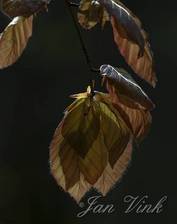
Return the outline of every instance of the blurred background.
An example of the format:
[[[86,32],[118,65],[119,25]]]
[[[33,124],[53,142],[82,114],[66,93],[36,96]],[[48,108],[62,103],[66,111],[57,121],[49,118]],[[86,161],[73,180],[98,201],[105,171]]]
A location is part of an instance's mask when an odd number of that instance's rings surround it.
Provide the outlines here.
[[[156,109],[152,112],[153,120],[151,131],[138,150],[134,150],[133,159],[128,170],[120,183],[116,185],[103,201],[109,204],[114,204],[117,208],[116,212],[110,215],[102,215],[90,214],[82,218],[77,218],[77,213],[81,210],[72,198],[58,187],[50,173],[48,160],[49,156],[49,145],[55,129],[62,118],[65,107],[72,102],[68,95],[85,90],[88,84],[90,75],[73,23],[63,1],[52,1],[49,7],[49,12],[41,14],[35,18],[33,36],[20,60],[14,65],[0,72],[0,224],[51,224],[55,223],[72,224],[84,224],[95,223],[99,224],[134,223],[173,223],[177,222],[177,194],[176,189],[177,140],[176,136],[177,124],[176,84],[177,78],[177,25],[176,2],[172,1],[163,2],[158,0],[154,1],[124,0],[123,2],[142,20],[144,29],[149,33],[151,45],[155,55],[157,76],[159,81],[155,90],[141,80],[136,79],[156,104]],[[113,41],[111,26],[107,24],[103,32],[99,26],[88,32],[82,31],[85,41],[94,65],[99,66],[105,63],[129,69],[120,55]],[[168,195],[168,202],[164,204],[164,211],[160,214],[124,214],[123,197],[129,194],[136,196],[148,195],[150,203],[155,203],[164,195]],[[10,20],[1,13],[0,18],[1,32]],[[98,194],[92,190],[83,201],[90,196]]]

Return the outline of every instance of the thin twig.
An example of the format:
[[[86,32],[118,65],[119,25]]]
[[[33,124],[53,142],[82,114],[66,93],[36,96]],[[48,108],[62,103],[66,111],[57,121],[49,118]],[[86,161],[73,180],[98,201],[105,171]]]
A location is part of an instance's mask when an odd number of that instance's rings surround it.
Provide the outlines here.
[[[100,72],[99,71],[99,69],[93,67],[92,64],[91,60],[88,53],[87,49],[85,45],[85,43],[83,39],[81,31],[78,24],[76,20],[73,12],[71,8],[72,6],[76,7],[80,6],[77,3],[69,2],[69,0],[65,0],[68,10],[71,16],[76,30],[78,35],[79,39],[83,52],[85,56],[86,61],[90,71],[96,73]],[[94,87],[93,84],[93,79],[94,79],[92,76],[90,82],[91,87],[92,91]]]

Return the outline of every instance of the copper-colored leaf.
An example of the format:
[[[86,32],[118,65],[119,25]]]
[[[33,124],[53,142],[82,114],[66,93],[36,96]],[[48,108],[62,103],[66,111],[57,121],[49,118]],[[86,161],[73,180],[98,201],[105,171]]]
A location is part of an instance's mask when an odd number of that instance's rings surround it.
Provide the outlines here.
[[[15,17],[19,16],[28,17],[35,13],[45,9],[46,5],[51,1],[47,0],[11,0],[2,0],[1,3],[1,8],[2,12],[10,17]]]
[[[121,103],[117,103],[117,99],[116,102],[114,105],[114,106],[119,112],[129,128],[131,129],[136,142],[138,143],[142,141],[147,135],[149,132],[152,121],[152,119],[151,115],[149,111],[141,110],[142,109],[131,108]]]
[[[120,26],[121,25],[125,32],[125,36],[124,37],[129,39],[137,44],[140,48],[140,55],[142,55],[144,50],[145,40],[143,35],[142,34],[141,30],[140,23],[137,23],[137,21],[133,14],[125,7],[124,8],[123,4],[118,1],[112,0],[97,0],[99,1],[101,5],[103,5],[108,12],[110,16],[115,18],[115,20],[119,22]]]
[[[154,108],[154,104],[152,102],[146,94],[142,89],[132,78],[126,71],[121,69],[117,69],[109,65],[102,65],[100,69],[101,75],[102,73],[103,78],[106,82],[108,91],[113,99],[115,94],[117,98],[118,99],[125,104],[128,104],[128,106],[132,106],[136,108],[141,107],[148,110],[152,110]]]
[[[126,38],[126,33],[124,29],[114,17],[111,17],[111,23],[113,28],[114,40],[118,47],[120,51],[120,52],[125,59],[128,64],[129,64],[136,74],[138,74],[141,78],[145,80],[154,87],[155,87],[157,80],[154,67],[154,63],[153,54],[150,48],[149,42],[146,40],[143,53],[144,54],[140,55],[140,48],[137,44],[130,40],[128,36]]]
[[[113,29],[114,39],[122,55],[126,61],[139,76],[148,82],[153,86],[155,86],[157,80],[154,69],[154,61],[153,56],[148,39],[147,35],[142,28],[140,20],[124,5],[120,1],[116,0],[98,0],[99,3],[105,7],[109,14],[111,18],[111,22]]]
[[[98,23],[104,24],[105,22],[110,20],[113,29],[114,39],[122,55],[125,59],[128,64],[134,71],[138,75],[145,80],[154,87],[155,87],[157,80],[154,67],[154,60],[153,56],[146,32],[142,28],[140,20],[122,3],[118,0],[99,0],[95,1],[89,0],[82,0],[81,3],[78,16],[80,24],[86,29],[90,29]]]
[[[30,37],[31,37],[32,33],[32,28],[33,16],[29,17],[30,18],[18,17],[14,18],[11,23],[7,26],[3,33],[1,33],[0,38],[0,69],[7,67],[11,65],[16,62],[21,55],[27,44]]]

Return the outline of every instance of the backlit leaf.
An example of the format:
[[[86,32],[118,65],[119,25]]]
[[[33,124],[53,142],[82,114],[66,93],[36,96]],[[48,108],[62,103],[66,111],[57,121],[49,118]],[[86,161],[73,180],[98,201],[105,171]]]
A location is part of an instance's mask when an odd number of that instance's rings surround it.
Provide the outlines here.
[[[118,0],[99,0],[95,1],[91,0],[82,0],[81,3],[78,16],[80,24],[86,29],[90,29],[98,23],[104,24],[106,21],[110,21],[113,29],[114,40],[120,51],[120,52],[125,59],[128,64],[134,71],[138,75],[145,80],[154,87],[155,87],[157,80],[154,67],[154,60],[153,56],[146,32],[142,28],[140,20],[122,3]]]
[[[99,115],[98,117],[95,103],[91,102],[90,98],[89,98],[85,100],[71,111],[70,113],[66,114],[66,115],[63,122],[62,133],[63,137],[66,138],[71,147],[76,150],[79,155],[83,158],[85,157],[88,152],[88,151],[95,140],[99,134],[100,126]]]
[[[120,51],[120,52],[125,59],[128,65],[132,68],[135,73],[145,80],[154,87],[155,87],[157,80],[156,74],[155,73],[153,53],[152,53],[149,42],[146,39],[145,43],[144,50],[142,54],[140,54],[140,49],[139,45],[138,45],[129,39],[129,37],[125,37],[126,33],[122,27],[117,20],[113,17],[111,17],[111,23],[113,28],[114,40],[118,47]]]
[[[148,111],[143,110],[129,107],[124,104],[120,103],[115,103],[114,106],[119,112],[129,128],[131,129],[136,142],[139,143],[146,137],[149,132],[151,126],[152,120],[152,118],[150,112]]]
[[[11,65],[16,62],[21,55],[27,44],[30,37],[31,37],[32,33],[32,29],[33,23],[32,25],[33,20],[33,16],[32,16],[28,18],[20,17],[15,17],[12,21],[6,28],[0,36],[0,69],[7,67]]]
[[[90,190],[93,187],[103,194],[105,195],[115,183],[119,180],[126,168],[130,160],[132,148],[131,143],[131,132],[119,113],[113,106],[107,95],[95,91],[95,96],[91,95],[85,98],[85,94],[76,94],[74,104],[65,111],[65,116],[64,118],[56,130],[54,137],[50,146],[50,163],[51,171],[57,182],[61,187],[79,202],[86,192]],[[98,124],[91,129],[92,134],[88,133],[84,135],[82,134],[85,130],[89,130],[88,128],[91,121],[91,114],[95,116]],[[83,119],[82,113],[89,117],[86,123]],[[98,134],[95,134],[94,128],[98,129]],[[71,133],[75,133],[73,138],[71,137]],[[80,141],[80,150],[79,147],[79,139]],[[81,150],[82,147],[83,153]]]
[[[118,111],[117,112],[109,101],[108,105],[103,99],[102,103],[100,103],[101,117],[101,128],[103,132],[104,136],[104,141],[107,148],[109,152],[109,162],[112,168],[113,168],[115,164],[121,155],[124,151],[128,143],[131,136],[130,137],[130,132],[125,122],[121,117],[121,116]]]

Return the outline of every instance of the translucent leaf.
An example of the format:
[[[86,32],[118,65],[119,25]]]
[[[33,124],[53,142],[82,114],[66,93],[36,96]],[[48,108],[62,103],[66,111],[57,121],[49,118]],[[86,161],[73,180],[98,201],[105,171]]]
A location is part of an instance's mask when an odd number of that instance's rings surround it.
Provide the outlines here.
[[[28,18],[20,17],[15,17],[12,21],[6,28],[0,36],[0,69],[7,67],[11,65],[16,62],[21,55],[27,44],[30,37],[31,37],[32,33],[32,29],[33,23],[32,25],[33,20],[33,16],[32,16]]]
[[[115,98],[125,104],[128,104],[128,106],[137,108],[141,107],[145,109],[150,110],[154,109],[154,105],[147,95],[146,94],[142,89],[132,78],[126,71],[121,69],[117,69],[109,65],[102,65],[100,69],[100,71],[104,78],[104,81],[106,81],[107,88],[111,97],[115,99]]]
[[[139,143],[146,137],[149,132],[151,126],[152,120],[152,119],[151,115],[149,111],[141,110],[142,109],[131,108],[125,105],[126,104],[118,103],[119,104],[115,103],[114,106],[119,112],[129,128],[131,129],[134,137],[137,143]]]
[[[2,0],[1,3],[1,8],[2,12],[10,17],[15,17],[19,16],[28,17],[35,13],[45,9],[46,5],[51,1],[49,0]]]
[[[57,128],[50,147],[50,165],[52,174],[55,178],[58,184],[78,202],[85,194],[88,191],[93,187],[103,194],[106,194],[111,187],[119,180],[126,168],[130,160],[132,148],[131,143],[131,137],[130,130],[122,118],[119,112],[112,106],[111,102],[106,95],[96,91],[94,96],[89,96],[85,99],[85,94],[81,94],[83,98],[76,99],[72,107],[69,107],[69,111],[66,110],[64,118]],[[92,131],[92,135],[88,134],[85,134],[84,139],[82,134],[75,133],[77,132],[83,133],[78,131],[79,125],[84,131],[90,126],[85,122],[83,121],[81,113],[86,111],[82,109],[84,108],[88,109],[90,106],[89,113],[87,109],[86,117],[90,113],[96,112],[94,115],[99,122],[99,134],[94,136],[94,141],[92,138],[95,131],[93,126]],[[70,134],[74,129],[75,134],[75,138],[70,138]],[[79,151],[79,139],[81,144],[80,145],[84,152],[84,157],[83,152]],[[70,117],[67,121],[67,128],[64,123],[65,123],[68,116]],[[87,149],[87,153],[85,153],[84,145]],[[92,136],[88,138],[88,140],[86,136]]]
[[[79,155],[84,158],[88,152],[88,151],[99,134],[100,126],[99,116],[98,116],[95,103],[90,101],[89,97],[88,99],[85,100],[71,111],[70,113],[66,114],[63,124],[62,133],[63,137],[66,138],[71,147],[77,151],[78,155]]]
[[[112,108],[113,105],[113,109],[116,114],[115,110],[117,110],[118,113],[120,118],[125,122],[127,126],[131,131],[133,135],[133,140],[137,141],[136,142],[136,143],[140,143],[147,135],[149,132],[151,125],[152,121],[152,117],[149,111],[139,108],[128,106],[127,107],[128,103],[123,104],[115,95],[113,99],[109,94],[98,93],[97,97],[99,97],[99,100],[102,101],[106,102],[108,104],[112,103],[112,106],[110,104],[110,108]],[[122,129],[120,130],[126,130],[124,129],[126,128]]]
[[[119,113],[115,110],[111,104],[111,103],[108,104],[104,103],[100,103],[101,117],[101,128],[103,132],[104,136],[104,141],[106,146],[109,153],[109,162],[112,168],[113,168],[115,164],[121,155],[124,151],[128,143],[131,136],[130,137],[130,132],[126,124]]]
[[[111,167],[109,163],[107,165],[101,176],[98,180],[94,186],[100,193],[104,196],[112,189],[115,184],[116,183],[120,182],[121,179],[131,161],[133,148],[132,147],[132,140],[130,140],[127,146],[124,151],[116,162],[113,168]]]
[[[146,39],[143,52],[140,55],[140,46],[138,45],[129,38],[129,36],[125,37],[126,33],[124,29],[114,17],[111,17],[111,22],[113,30],[114,38],[114,40],[118,47],[120,51],[120,52],[125,59],[128,65],[132,68],[135,73],[145,80],[154,87],[155,87],[157,80],[156,74],[155,73],[153,53],[152,53],[149,42]]]
[[[134,71],[138,75],[145,80],[154,87],[155,87],[157,80],[154,67],[154,60],[150,45],[148,41],[148,37],[146,33],[143,29],[140,21],[124,4],[117,0],[99,0],[95,1],[89,0],[82,0],[78,16],[80,24],[86,29],[90,29],[98,23],[104,24],[106,21],[110,21],[113,29],[114,40],[120,51],[120,52],[125,59],[128,64]]]
[[[101,175],[98,179],[95,184],[89,184],[85,178],[81,171],[80,171],[78,176],[79,163],[78,160],[78,155],[73,153],[76,152],[70,148],[71,151],[65,149],[65,148],[61,149],[60,145],[63,140],[61,133],[61,128],[62,122],[58,128],[57,128],[52,142],[50,146],[50,164],[51,172],[59,186],[60,186],[74,198],[78,203],[86,193],[93,187],[95,188],[105,196],[109,191],[114,186],[116,182],[120,180],[126,169],[131,160],[132,150],[132,144],[131,140],[115,165],[113,169],[107,161],[106,166],[102,171]],[[104,144],[103,143],[102,147],[97,148],[103,150],[102,156],[98,158],[99,153],[94,154],[93,160],[89,161],[89,158],[87,163],[89,164],[85,163],[85,169],[87,173],[90,173],[90,175],[93,175],[91,171],[93,170],[92,166],[94,167],[101,162],[104,165],[105,160],[101,160],[102,157],[106,152]],[[61,159],[61,154],[60,150],[64,151]],[[62,164],[64,160],[66,164]],[[79,176],[79,181],[77,180]],[[71,177],[73,174],[73,178]]]

